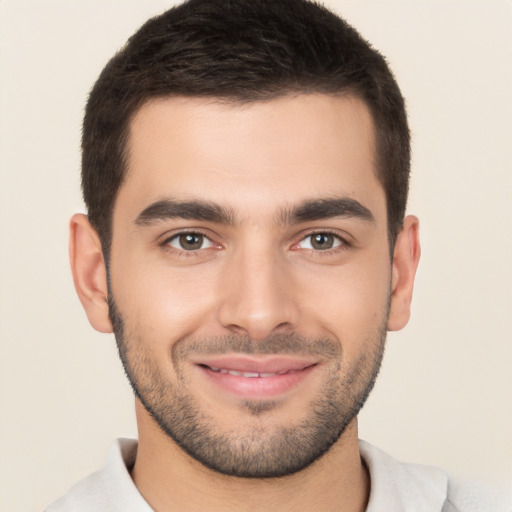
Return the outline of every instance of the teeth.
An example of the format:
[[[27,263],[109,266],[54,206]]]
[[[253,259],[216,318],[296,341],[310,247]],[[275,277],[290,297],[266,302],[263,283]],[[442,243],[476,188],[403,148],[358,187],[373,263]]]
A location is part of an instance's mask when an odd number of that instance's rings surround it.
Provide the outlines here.
[[[244,372],[243,371],[231,370],[224,368],[208,367],[213,371],[223,374],[229,374],[235,376],[241,376],[247,378],[266,378],[273,377],[279,375],[283,375],[289,373],[293,373],[298,370],[292,370],[286,371],[286,370],[274,373]]]
[[[241,376],[247,378],[257,378],[263,375],[257,372],[245,372],[233,370],[226,370],[226,373],[236,376]]]
[[[260,376],[260,374],[256,372],[245,372],[241,373],[242,376],[248,378],[256,378]],[[240,374],[239,372],[235,372],[235,374]],[[233,374],[234,373],[228,372],[229,373]]]

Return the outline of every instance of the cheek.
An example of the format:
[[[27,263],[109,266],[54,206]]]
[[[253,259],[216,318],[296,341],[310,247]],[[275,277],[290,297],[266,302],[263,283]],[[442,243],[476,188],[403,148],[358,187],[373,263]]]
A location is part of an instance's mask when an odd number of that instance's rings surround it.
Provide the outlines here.
[[[390,288],[391,264],[384,258],[373,258],[369,261],[359,261],[351,265],[344,266],[321,273],[317,273],[314,279],[308,279],[308,285],[301,288],[309,290],[299,298],[302,302],[304,315],[316,321],[321,328],[328,331],[341,341],[346,354],[358,350],[359,346],[369,340],[373,340],[385,321],[387,312]]]
[[[138,265],[125,259],[112,274],[112,285],[114,298],[128,326],[156,344],[169,344],[196,331],[202,321],[206,319],[212,304],[213,286],[208,286],[214,279],[211,270],[208,274],[197,266],[195,271],[174,268],[164,263]]]

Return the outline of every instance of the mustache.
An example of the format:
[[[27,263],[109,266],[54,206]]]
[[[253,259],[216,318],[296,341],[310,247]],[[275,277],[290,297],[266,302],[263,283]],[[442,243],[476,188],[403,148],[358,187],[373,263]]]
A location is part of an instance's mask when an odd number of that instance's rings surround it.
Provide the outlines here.
[[[290,354],[328,358],[340,357],[342,350],[341,343],[335,339],[325,337],[315,338],[305,336],[298,333],[275,333],[262,340],[254,340],[249,336],[231,334],[226,336],[212,337],[198,339],[184,338],[175,343],[171,350],[172,360],[182,360],[194,355],[216,355],[230,353],[235,353],[247,355],[279,355]]]

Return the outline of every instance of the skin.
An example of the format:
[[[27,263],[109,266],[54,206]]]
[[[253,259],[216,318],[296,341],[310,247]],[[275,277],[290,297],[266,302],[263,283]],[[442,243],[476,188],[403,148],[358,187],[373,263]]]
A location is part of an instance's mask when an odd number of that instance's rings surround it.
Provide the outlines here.
[[[283,427],[293,429],[307,419],[312,405],[332,379],[346,384],[350,369],[358,368],[364,355],[377,353],[382,342],[377,335],[384,325],[389,330],[401,329],[408,321],[415,271],[419,260],[418,221],[414,216],[406,217],[390,262],[388,242],[385,194],[374,169],[374,130],[368,108],[357,98],[302,95],[240,106],[189,98],[165,98],[146,103],[133,119],[131,127],[128,176],[119,191],[114,210],[111,261],[111,291],[132,343],[166,383],[181,385],[208,418],[213,429],[237,439],[256,427],[270,435]],[[328,452],[302,471],[275,479],[251,479],[226,476],[207,468],[190,456],[159,428],[138,399],[136,405],[140,447],[131,477],[154,510],[365,510],[370,484],[358,450],[356,416]],[[261,344],[273,337],[298,333],[310,340],[325,338],[338,345],[341,356],[315,360],[314,369],[297,384],[271,398],[278,404],[259,414],[241,405],[241,397],[210,383],[191,356],[184,356],[179,367],[171,359],[172,350],[191,341],[239,336]],[[72,218],[70,252],[75,285],[93,328],[103,332],[113,332],[107,302],[106,270],[98,236],[83,214]],[[150,206],[167,199],[180,202],[204,201],[229,211],[229,221],[143,216]],[[313,219],[289,214],[305,203],[335,198],[358,202],[371,216],[335,214]],[[207,236],[198,250],[184,251],[178,235],[188,231]],[[314,232],[332,235],[333,247],[326,249],[311,245]],[[252,405],[270,400],[250,396]],[[141,384],[152,382],[139,370]],[[363,386],[362,376],[352,386]]]

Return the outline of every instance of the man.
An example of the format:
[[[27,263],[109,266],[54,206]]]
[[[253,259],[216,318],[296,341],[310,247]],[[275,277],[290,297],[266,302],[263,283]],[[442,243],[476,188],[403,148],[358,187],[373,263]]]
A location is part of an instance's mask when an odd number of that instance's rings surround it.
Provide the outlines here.
[[[387,330],[399,330],[408,322],[414,277],[419,258],[418,220],[405,214],[410,156],[407,122],[402,96],[383,58],[348,25],[318,5],[298,0],[258,1],[190,1],[147,22],[105,68],[92,91],[84,118],[82,184],[88,215],[75,215],[71,222],[71,260],[76,290],[94,329],[115,334],[123,365],[135,393],[139,441],[118,440],[104,469],[81,482],[47,510],[345,510],[459,510],[466,497],[439,469],[400,464],[357,438],[357,415],[374,384],[381,362]]]

